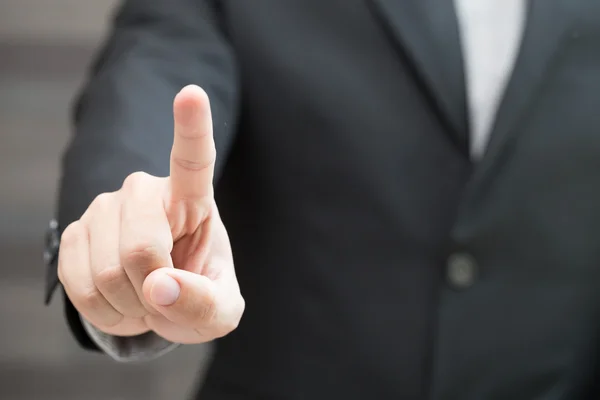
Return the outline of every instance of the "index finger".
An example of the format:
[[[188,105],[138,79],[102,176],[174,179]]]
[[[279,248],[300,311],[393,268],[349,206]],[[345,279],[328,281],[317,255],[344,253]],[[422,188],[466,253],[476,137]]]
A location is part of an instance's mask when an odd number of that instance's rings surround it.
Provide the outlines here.
[[[170,161],[170,172],[171,194],[174,200],[201,200],[214,194],[212,184],[216,154],[213,136],[211,111],[208,96],[199,86],[191,85],[182,89],[175,98],[173,107],[174,117],[174,138]]]

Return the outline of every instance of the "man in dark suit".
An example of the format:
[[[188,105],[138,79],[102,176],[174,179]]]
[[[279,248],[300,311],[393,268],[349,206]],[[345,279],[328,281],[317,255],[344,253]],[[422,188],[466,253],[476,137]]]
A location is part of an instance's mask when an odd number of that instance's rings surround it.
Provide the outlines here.
[[[153,358],[180,344],[216,340],[216,355],[199,396],[203,399],[347,399],[517,400],[596,399],[600,329],[600,2],[593,0],[405,0],[127,0],[120,9],[111,33],[75,110],[75,134],[64,160],[58,219],[63,232],[57,263],[50,263],[49,294],[60,280],[68,299],[66,310],[72,331],[84,347],[103,351],[118,360]]]

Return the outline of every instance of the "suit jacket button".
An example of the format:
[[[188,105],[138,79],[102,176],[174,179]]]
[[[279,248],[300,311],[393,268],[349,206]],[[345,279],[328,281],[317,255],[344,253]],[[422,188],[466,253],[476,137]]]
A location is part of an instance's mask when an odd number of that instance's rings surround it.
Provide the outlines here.
[[[450,285],[451,286],[456,289],[466,289],[472,286],[475,282],[477,278],[477,270],[478,270],[476,261],[472,255],[465,253],[454,253],[449,256],[447,263],[447,278]]]

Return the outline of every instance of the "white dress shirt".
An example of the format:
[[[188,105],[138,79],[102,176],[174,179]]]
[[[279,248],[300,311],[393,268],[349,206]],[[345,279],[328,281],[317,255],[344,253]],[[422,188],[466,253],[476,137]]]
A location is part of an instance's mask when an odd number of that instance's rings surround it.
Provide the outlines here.
[[[526,0],[454,0],[460,30],[466,80],[469,116],[471,124],[470,140],[471,144],[471,154],[474,160],[481,158],[485,150],[498,108],[514,66],[520,46],[526,18]],[[158,357],[178,346],[150,333],[136,337],[118,338],[102,333],[83,320],[84,327],[90,336],[102,350],[117,361],[141,361]]]
[[[475,160],[479,159],[484,153],[500,102],[514,66],[520,47],[521,40],[525,25],[527,0],[454,0],[457,15],[459,22],[466,80],[469,115],[471,130],[470,134],[471,154]]]

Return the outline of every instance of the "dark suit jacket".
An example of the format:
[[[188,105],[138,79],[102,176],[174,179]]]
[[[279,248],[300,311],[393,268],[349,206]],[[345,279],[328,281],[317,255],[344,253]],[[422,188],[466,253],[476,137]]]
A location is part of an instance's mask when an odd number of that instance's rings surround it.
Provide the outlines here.
[[[113,31],[98,59],[76,109],[76,133],[65,156],[59,208],[61,226],[78,218],[96,194],[118,189],[125,176],[139,169],[158,176],[167,174],[172,131],[172,101],[176,92],[189,82],[203,86],[211,96],[218,153],[217,200],[232,241],[236,266],[247,309],[239,329],[219,342],[201,399],[346,399],[519,400],[596,399],[594,383],[599,377],[600,301],[600,2],[593,0],[532,0],[522,50],[496,121],[487,153],[476,166],[469,161],[467,112],[456,19],[449,0],[218,0],[130,0],[119,10]],[[93,347],[75,317],[70,324],[83,345]]]

